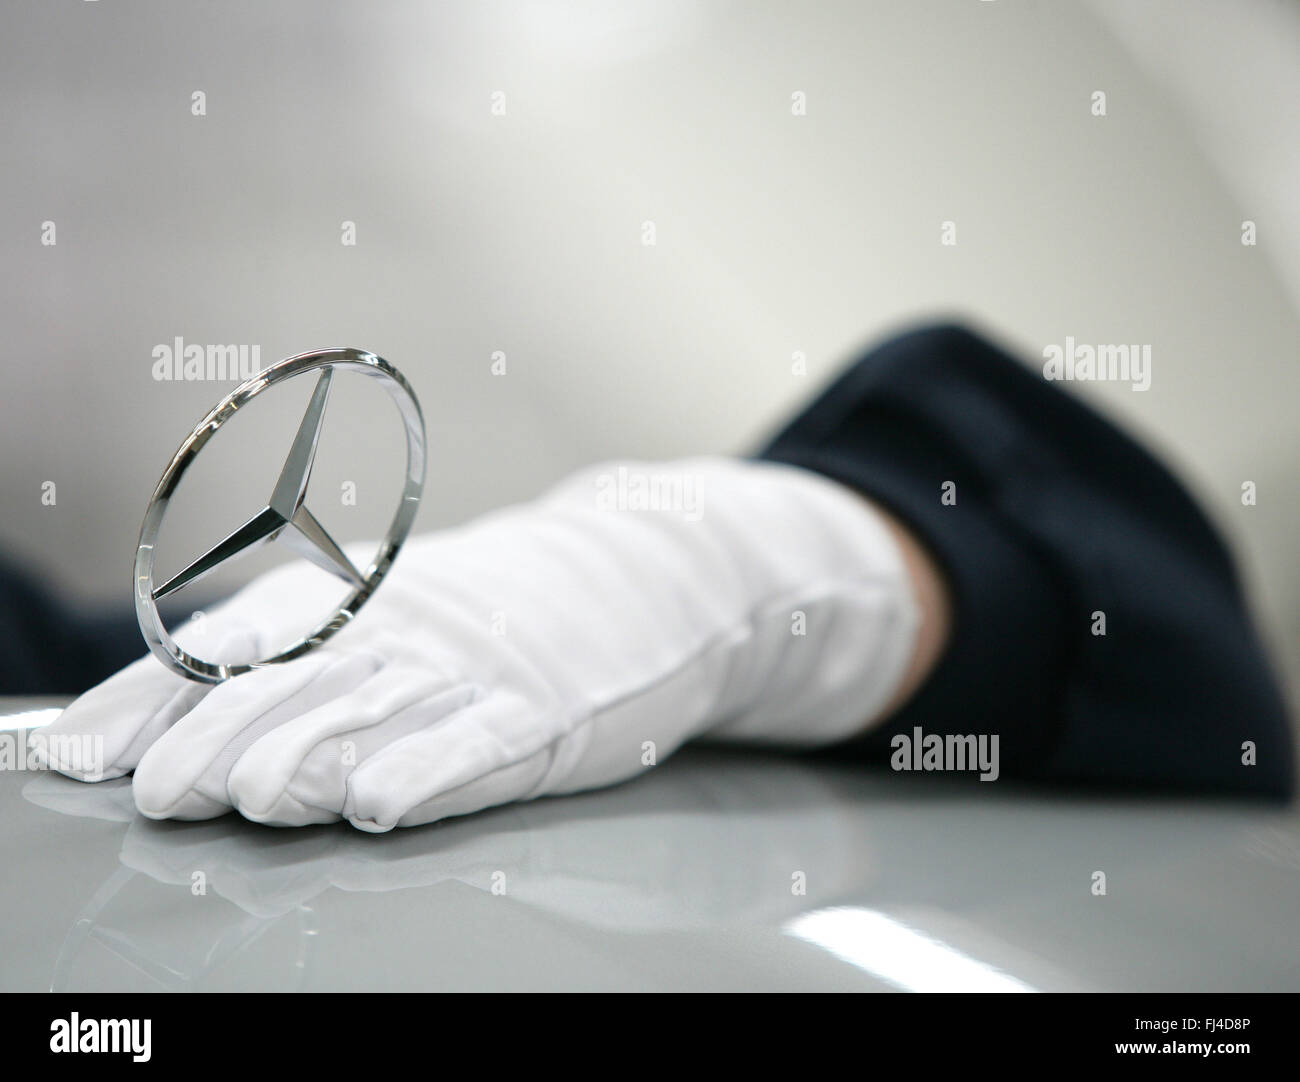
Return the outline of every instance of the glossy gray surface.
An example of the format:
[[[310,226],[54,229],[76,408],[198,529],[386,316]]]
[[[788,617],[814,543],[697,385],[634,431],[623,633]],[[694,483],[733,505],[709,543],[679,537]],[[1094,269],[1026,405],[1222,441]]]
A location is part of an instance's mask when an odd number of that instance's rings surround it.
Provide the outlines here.
[[[585,796],[542,800],[429,827],[376,836],[340,826],[276,831],[231,817],[200,824],[154,823],[135,814],[127,778],[91,786],[42,772],[0,770],[3,875],[0,886],[0,990],[742,989],[1300,990],[1300,819],[1295,810],[1244,804],[1045,797],[1010,785],[931,776],[912,778],[776,756],[699,749],[672,758],[635,783]],[[24,726],[50,715],[13,715],[28,704],[0,701],[0,729]],[[1096,871],[1106,873],[1106,895],[1092,893]]]

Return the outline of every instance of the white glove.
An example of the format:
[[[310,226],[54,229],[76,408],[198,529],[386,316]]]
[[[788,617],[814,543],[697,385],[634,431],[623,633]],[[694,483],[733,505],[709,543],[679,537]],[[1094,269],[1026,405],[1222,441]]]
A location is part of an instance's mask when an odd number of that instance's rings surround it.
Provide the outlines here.
[[[282,826],[346,820],[368,832],[420,824],[516,800],[599,787],[635,776],[695,736],[807,747],[833,742],[865,729],[899,687],[914,650],[919,617],[901,552],[881,517],[858,495],[819,475],[784,465],[702,457],[668,464],[618,463],[585,469],[538,499],[408,543],[382,586],[347,628],[316,652],[212,686],[186,681],[148,655],[75,701],[47,731],[103,738],[103,778],[134,771],[134,798],[141,813],[154,818],[205,819],[235,808],[247,818]],[[312,565],[298,562],[264,575],[176,639],[189,650],[222,662],[250,660],[281,647],[333,605],[338,585]],[[374,545],[348,548],[358,566],[373,554]]]

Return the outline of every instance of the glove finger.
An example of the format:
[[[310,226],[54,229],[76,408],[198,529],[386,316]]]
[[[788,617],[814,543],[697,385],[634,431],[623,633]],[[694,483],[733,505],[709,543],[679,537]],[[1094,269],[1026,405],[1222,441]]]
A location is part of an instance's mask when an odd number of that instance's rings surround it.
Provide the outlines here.
[[[322,705],[270,730],[247,749],[230,771],[227,792],[231,803],[246,818],[275,825],[301,825],[339,820],[345,809],[348,779],[358,765],[396,741],[424,729],[474,700],[479,690],[426,668],[403,665],[386,665],[349,694]]]
[[[214,686],[191,681],[171,671],[151,655],[146,655],[75,700],[44,732],[40,756],[50,768],[82,781],[92,781],[121,776],[133,770],[145,750],[166,730],[210,692]]]
[[[146,750],[167,730],[212,691],[215,685],[189,680],[168,668],[151,655],[145,655],[77,699],[44,731],[38,755],[51,768],[83,781],[95,781],[122,776],[135,768]],[[237,623],[217,628],[210,636],[219,657],[250,658],[257,653],[257,636],[248,628]],[[194,624],[178,631],[178,639],[197,632]]]
[[[528,800],[543,794],[538,791],[553,762],[553,751],[548,748],[534,753],[522,760],[500,768],[473,780],[415,804],[402,811],[393,825],[400,827],[419,826],[459,816],[464,816],[509,803]],[[371,821],[350,817],[353,827],[370,832],[379,832],[390,828]]]
[[[381,666],[381,658],[371,651],[342,653],[323,650],[290,663],[267,666],[217,685],[191,712],[164,733],[142,756],[135,772],[134,791],[137,809],[149,818],[207,819],[231,810],[226,783],[231,767],[249,746],[272,728],[325,702],[352,691]]]
[[[531,796],[549,768],[551,744],[560,732],[557,716],[540,710],[514,693],[494,692],[454,713],[440,723],[392,743],[360,764],[352,774],[347,816],[354,826],[370,832],[383,832],[397,825],[412,825],[433,820],[416,817],[408,822],[404,816],[441,797],[447,797],[446,806],[458,809],[444,814],[460,814]],[[466,802],[457,791],[476,782]]]

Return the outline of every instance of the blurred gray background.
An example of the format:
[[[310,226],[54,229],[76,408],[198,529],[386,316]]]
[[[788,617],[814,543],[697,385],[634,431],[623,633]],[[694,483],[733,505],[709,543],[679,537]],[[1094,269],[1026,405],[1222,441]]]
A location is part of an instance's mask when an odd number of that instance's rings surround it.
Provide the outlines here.
[[[130,567],[143,508],[163,466],[197,419],[235,384],[155,381],[153,348],[170,342],[258,344],[262,361],[332,344],[369,348],[399,365],[420,392],[430,431],[431,475],[418,529],[432,529],[521,498],[595,458],[747,451],[870,339],[920,316],[966,317],[1037,365],[1048,342],[1139,342],[1153,345],[1152,389],[1098,383],[1071,387],[1155,446],[1194,489],[1238,549],[1274,650],[1293,664],[1300,654],[1299,512],[1296,497],[1300,243],[1300,7],[1279,0],[831,2],[232,3],[54,0],[4,7],[0,37],[0,295],[8,344],[0,416],[0,545],[85,603],[128,602]],[[315,482],[333,528],[347,540],[375,535],[391,510],[393,436],[343,398]],[[179,562],[265,497],[243,475],[277,468],[307,389],[225,441],[229,455],[173,527]],[[342,481],[356,482],[358,507],[340,505]],[[1258,245],[1241,245],[1244,219],[1257,222]],[[1240,504],[1245,480],[1258,484],[1258,506]],[[940,244],[942,222],[956,223],[957,245]],[[341,244],[342,222],[355,222],[356,245]],[[1095,90],[1107,94],[1106,116],[1092,115]],[[44,481],[57,483],[55,505],[41,502]],[[41,244],[45,221],[55,222],[57,244]]]

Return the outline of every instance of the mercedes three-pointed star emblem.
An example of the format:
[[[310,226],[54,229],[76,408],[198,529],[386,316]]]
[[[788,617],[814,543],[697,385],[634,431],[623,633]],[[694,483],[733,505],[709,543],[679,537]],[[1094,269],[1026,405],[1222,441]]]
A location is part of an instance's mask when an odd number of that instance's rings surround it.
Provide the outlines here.
[[[173,458],[156,487],[144,519],[135,562],[135,603],[141,630],[153,654],[190,679],[217,682],[264,665],[290,660],[314,648],[347,624],[385,576],[408,532],[418,508],[425,475],[425,431],[419,404],[409,384],[392,365],[372,353],[350,349],[332,349],[302,354],[281,360],[236,388],[197,425]],[[273,656],[247,664],[221,664],[196,658],[177,645],[163,625],[156,602],[199,580],[234,558],[275,540],[347,583],[353,590],[322,625]],[[159,587],[153,585],[154,552],[163,517],[183,473],[214,433],[252,398],[277,382],[318,370],[316,386],[266,507]],[[401,501],[373,563],[363,572],[358,570],[304,503],[334,373],[337,369],[356,370],[381,381],[399,409],[407,436],[406,480]]]

